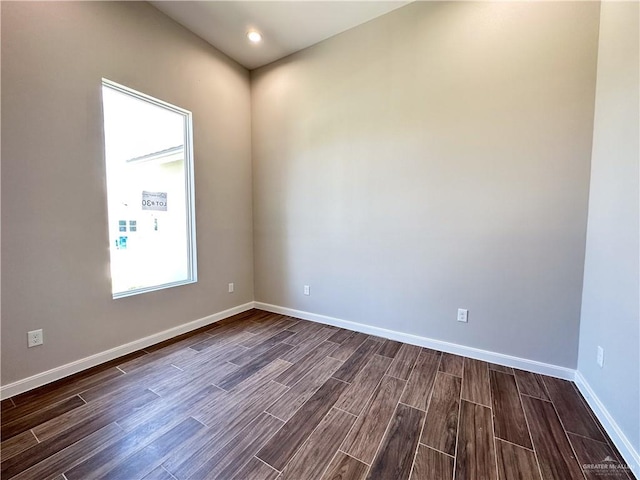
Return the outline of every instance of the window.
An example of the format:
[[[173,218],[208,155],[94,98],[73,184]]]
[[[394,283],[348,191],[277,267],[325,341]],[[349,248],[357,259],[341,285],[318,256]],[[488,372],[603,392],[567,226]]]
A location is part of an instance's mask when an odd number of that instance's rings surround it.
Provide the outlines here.
[[[110,251],[110,264],[113,298],[117,298],[190,283],[197,282],[196,263],[192,139],[192,113],[103,78],[102,89]]]

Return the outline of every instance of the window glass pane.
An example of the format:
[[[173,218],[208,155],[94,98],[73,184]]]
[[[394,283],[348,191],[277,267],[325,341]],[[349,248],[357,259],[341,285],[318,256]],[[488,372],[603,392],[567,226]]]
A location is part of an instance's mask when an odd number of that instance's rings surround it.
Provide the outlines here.
[[[192,200],[191,113],[110,82],[103,81],[103,98],[105,153],[107,180],[112,291],[115,297],[189,283],[196,281],[195,262],[195,242]]]

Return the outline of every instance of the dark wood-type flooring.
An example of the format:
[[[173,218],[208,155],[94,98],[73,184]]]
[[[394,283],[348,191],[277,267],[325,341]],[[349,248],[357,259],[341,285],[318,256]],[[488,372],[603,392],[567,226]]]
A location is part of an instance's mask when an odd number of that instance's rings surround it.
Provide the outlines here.
[[[105,478],[120,480],[150,479],[325,480],[374,479],[541,480],[602,479],[602,472],[588,465],[608,466],[606,479],[628,479],[633,477],[617,467],[621,458],[573,384],[566,381],[267,312],[252,310],[2,402],[1,479],[74,480]]]

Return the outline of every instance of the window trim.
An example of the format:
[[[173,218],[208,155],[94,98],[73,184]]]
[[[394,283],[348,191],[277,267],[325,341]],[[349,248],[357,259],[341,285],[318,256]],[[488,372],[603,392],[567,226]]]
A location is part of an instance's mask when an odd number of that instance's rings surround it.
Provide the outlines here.
[[[193,147],[193,131],[192,112],[102,77],[101,88],[106,87],[132,97],[158,106],[182,115],[184,120],[184,153],[185,175],[185,195],[187,226],[186,224],[188,268],[188,279],[135,289],[123,292],[114,293],[112,287],[112,299],[117,299],[184,285],[197,283],[197,264],[195,202]],[[103,150],[106,174],[106,139],[104,133],[104,114],[103,116]],[[107,200],[108,198],[108,182],[105,174],[105,184],[107,184]],[[109,238],[108,242],[111,262],[111,247]]]

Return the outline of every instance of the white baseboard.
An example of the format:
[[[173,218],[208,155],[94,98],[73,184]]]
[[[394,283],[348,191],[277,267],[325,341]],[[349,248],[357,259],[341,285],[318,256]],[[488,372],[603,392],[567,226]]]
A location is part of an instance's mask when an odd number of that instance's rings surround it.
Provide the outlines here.
[[[327,316],[259,302],[254,302],[254,308],[335,326],[411,344],[469,357],[493,363],[574,381],[596,416],[603,426],[621,455],[636,477],[640,479],[640,455],[619,427],[613,418],[579,371],[555,365],[489,351],[414,335]]]
[[[8,398],[52,382],[135,351],[213,323],[254,308],[348,329],[411,344],[469,357],[502,365],[574,381],[580,391],[616,446],[636,477],[640,478],[640,455],[633,446],[580,372],[564,367],[447,342],[336,318],[259,302],[249,302],[172,328],[32,376],[0,387],[0,399]]]
[[[579,390],[602,425],[627,464],[636,477],[640,479],[640,454],[633,446],[629,440],[620,428],[605,406],[600,400],[579,370],[575,372],[575,383]]]
[[[378,336],[406,343],[464,356],[497,364],[529,371],[573,381],[575,376],[575,370],[569,368],[480,349],[387,329],[349,321],[322,315],[254,301],[255,308],[271,312],[290,316]]]
[[[12,383],[0,387],[0,399],[5,399],[47,384],[81,371],[174,337],[213,323],[254,308],[254,301],[225,310],[172,328],[96,354],[52,369]]]

